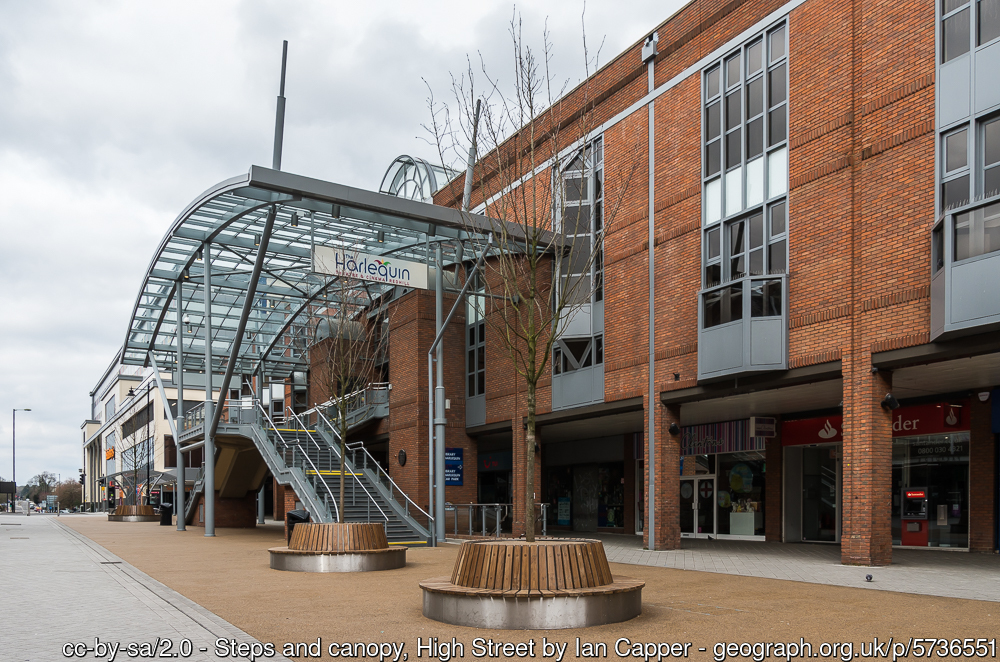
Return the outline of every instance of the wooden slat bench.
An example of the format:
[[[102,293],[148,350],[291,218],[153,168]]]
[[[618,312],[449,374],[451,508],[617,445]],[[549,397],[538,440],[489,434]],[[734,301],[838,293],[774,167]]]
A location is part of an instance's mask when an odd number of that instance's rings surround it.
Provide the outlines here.
[[[520,540],[489,540],[467,541],[462,544],[451,576],[432,578],[419,583],[425,592],[424,605],[425,616],[453,624],[503,628],[547,628],[576,627],[627,620],[641,612],[641,591],[644,581],[612,575],[601,541],[593,540],[542,538],[530,543]],[[545,615],[546,605],[556,602],[563,603],[558,608],[553,605],[551,619]],[[571,604],[578,604],[582,612],[575,616]],[[463,606],[466,602],[475,603],[475,607]],[[572,599],[569,603],[559,598]]]
[[[389,548],[384,527],[381,523],[303,523],[295,525],[288,547],[270,548],[271,568],[283,570],[325,572],[377,570],[397,568],[405,565],[406,548]]]

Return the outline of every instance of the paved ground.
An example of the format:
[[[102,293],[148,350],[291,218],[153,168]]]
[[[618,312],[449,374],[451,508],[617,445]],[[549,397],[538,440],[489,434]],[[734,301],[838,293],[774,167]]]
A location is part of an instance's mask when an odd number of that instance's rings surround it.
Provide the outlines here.
[[[583,657],[575,651],[576,641],[607,645],[606,659],[620,659],[613,647],[622,639],[646,643],[675,642],[692,644],[690,659],[709,662],[717,644],[728,642],[801,642],[813,645],[813,653],[846,662],[866,644],[869,656],[876,637],[883,648],[891,636],[895,643],[912,637],[997,639],[1000,607],[997,602],[949,598],[706,572],[693,572],[647,565],[612,564],[613,573],[644,580],[642,615],[626,623],[576,630],[542,631],[491,631],[445,625],[422,617],[421,580],[450,574],[458,546],[407,550],[407,567],[383,572],[312,574],[274,571],[269,568],[267,548],[283,544],[281,524],[246,530],[218,529],[216,538],[206,538],[194,527],[183,533],[155,524],[110,523],[100,516],[64,516],[59,520],[154,578],[257,639],[278,645],[321,641],[325,660],[330,643],[342,642],[400,646],[410,662],[445,662],[445,656],[417,656],[417,645],[437,636],[439,642],[464,644],[464,660],[475,662],[474,638],[511,642],[535,641],[539,650],[543,640],[569,645],[564,660]],[[119,612],[99,612],[91,605],[74,603],[72,615],[53,610],[53,618],[70,618],[89,609],[85,630],[92,633]],[[32,583],[53,584],[60,579],[32,566]],[[842,642],[851,655],[822,653],[821,644]],[[142,634],[165,629],[154,621],[133,626]],[[37,656],[37,660],[59,660],[61,655]],[[378,655],[355,662],[380,662]],[[729,657],[727,662],[745,662],[747,658]],[[22,588],[14,596],[23,604]],[[614,555],[617,546],[611,541],[608,548]]]
[[[971,553],[894,549],[892,566],[871,568],[845,566],[840,563],[840,546],[827,544],[790,544],[723,540],[683,539],[681,551],[650,551],[642,549],[642,536],[586,534],[603,540],[609,561],[629,564],[699,571],[909,593],[1000,602],[1000,555]],[[872,575],[873,582],[865,581],[868,574]]]
[[[141,645],[158,653],[182,653],[181,640],[191,641],[191,660],[215,660],[215,641],[220,638],[250,643],[257,641],[235,626],[155,580],[122,559],[62,523],[74,517],[105,520],[105,516],[0,515],[0,585],[6,614],[2,617],[0,659],[6,662],[65,660],[64,644],[84,644],[92,650],[79,649],[85,659],[130,660],[128,644],[136,644],[135,653],[142,653]],[[120,651],[108,650],[107,644],[121,644]],[[165,638],[173,641],[173,650],[168,650]],[[18,615],[10,620],[12,609]]]

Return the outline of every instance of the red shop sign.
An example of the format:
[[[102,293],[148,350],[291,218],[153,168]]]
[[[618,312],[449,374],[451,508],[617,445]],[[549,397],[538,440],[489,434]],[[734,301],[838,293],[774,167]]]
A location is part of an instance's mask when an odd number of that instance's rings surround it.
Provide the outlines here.
[[[955,402],[902,407],[892,412],[892,436],[896,437],[939,434],[970,429],[970,408],[967,400]],[[782,446],[818,444],[843,441],[843,418],[840,414],[817,418],[783,421],[781,426]]]
[[[815,444],[837,442],[842,442],[843,417],[838,414],[829,416],[797,420],[783,421],[781,425],[782,446]]]
[[[931,404],[908,407],[902,407],[892,412],[892,433],[893,437],[939,434],[970,429],[970,408],[967,399],[958,402]]]

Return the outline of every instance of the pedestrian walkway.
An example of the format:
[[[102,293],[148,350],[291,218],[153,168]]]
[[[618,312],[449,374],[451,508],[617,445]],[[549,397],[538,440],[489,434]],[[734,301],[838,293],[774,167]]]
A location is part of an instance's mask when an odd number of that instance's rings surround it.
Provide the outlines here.
[[[87,538],[60,523],[56,515],[0,515],[0,580],[8,611],[14,605],[19,613],[12,621],[10,611],[3,620],[3,660],[14,662],[47,662],[58,659],[125,660],[141,657],[129,654],[129,647],[141,654],[144,650],[189,660],[217,660],[216,643],[220,638],[248,645],[260,644],[248,634],[155,580]],[[249,656],[231,655],[225,659],[248,660]],[[101,517],[105,515],[74,515],[65,517]],[[287,660],[279,655],[268,659]],[[191,656],[184,656],[190,646]]]
[[[726,540],[682,539],[681,550],[651,551],[642,548],[642,536],[598,534],[588,533],[584,536],[602,540],[610,562],[796,581],[879,590],[1000,602],[1000,556],[993,554],[950,552],[935,550],[894,549],[891,566],[871,568],[841,565],[840,546],[829,544],[795,544]],[[866,575],[872,575],[872,582],[866,581]]]

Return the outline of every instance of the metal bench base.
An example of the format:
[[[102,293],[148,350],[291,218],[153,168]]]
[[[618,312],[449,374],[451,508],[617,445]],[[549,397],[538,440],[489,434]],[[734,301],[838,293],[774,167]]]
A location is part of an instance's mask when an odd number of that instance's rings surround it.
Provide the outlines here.
[[[406,565],[406,548],[381,550],[370,552],[355,552],[337,553],[305,552],[283,548],[270,549],[270,568],[285,571],[322,573],[327,572],[361,572],[387,570],[401,568]]]

